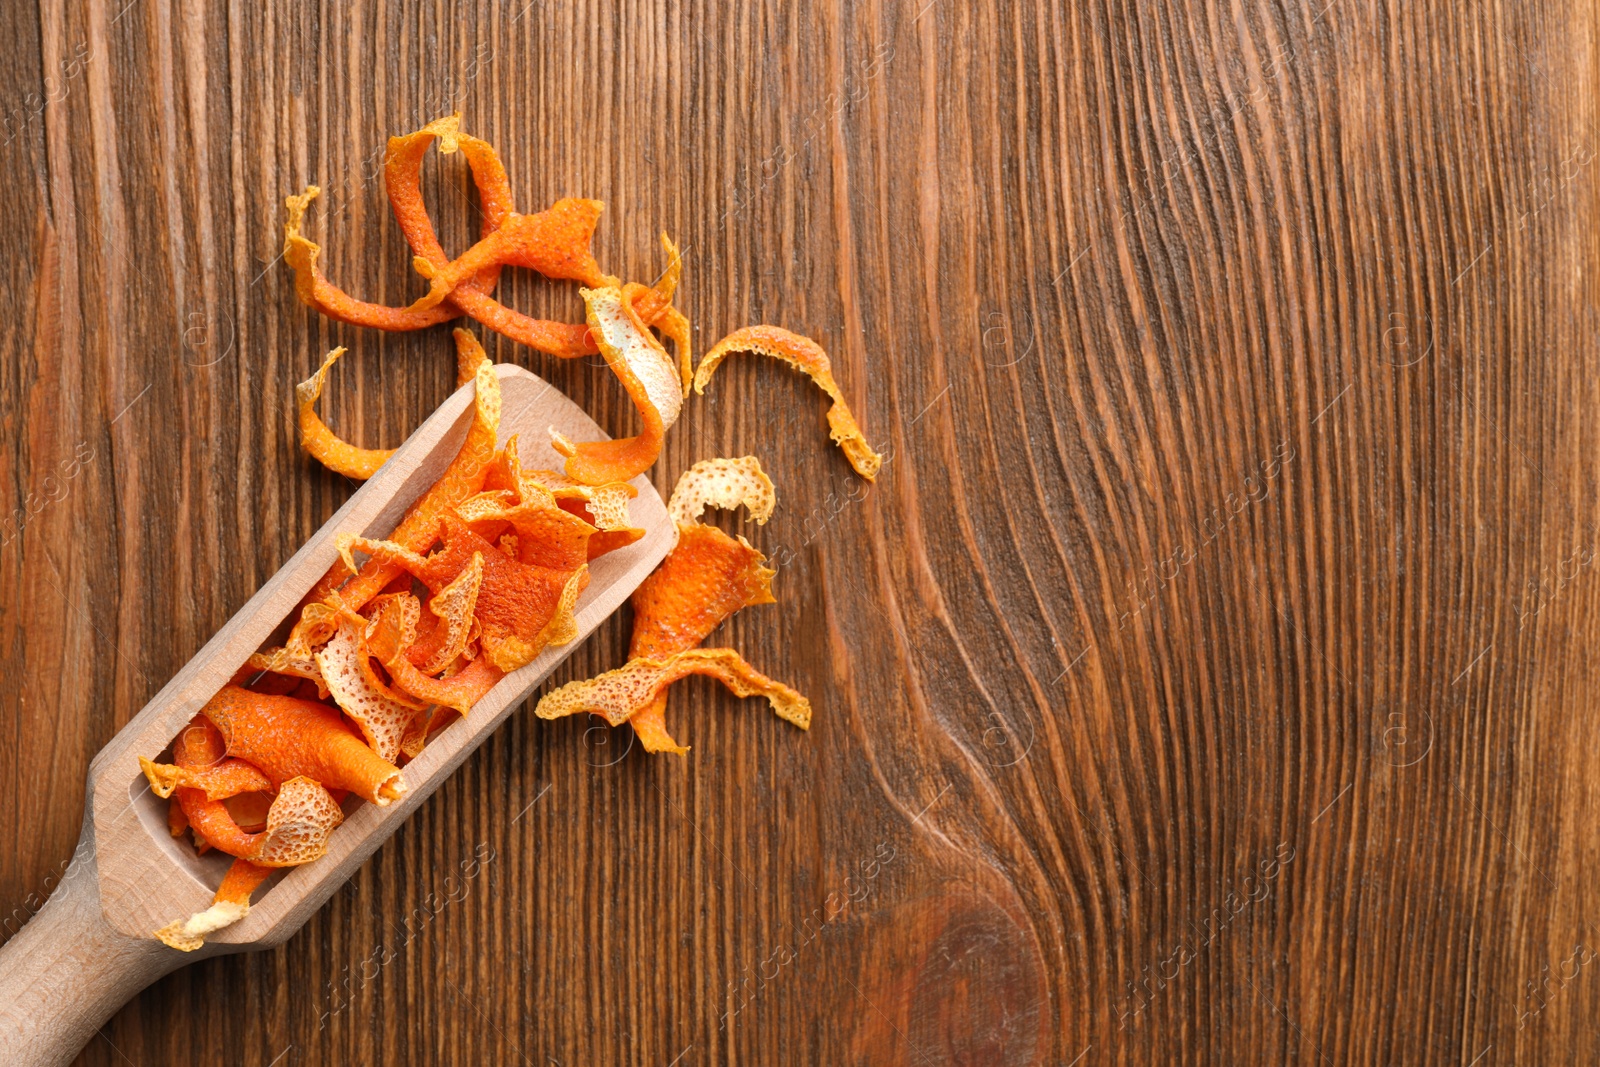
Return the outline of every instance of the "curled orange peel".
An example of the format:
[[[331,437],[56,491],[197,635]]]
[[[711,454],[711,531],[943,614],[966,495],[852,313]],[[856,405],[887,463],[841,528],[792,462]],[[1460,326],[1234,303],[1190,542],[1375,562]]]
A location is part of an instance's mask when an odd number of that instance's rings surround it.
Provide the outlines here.
[[[420,671],[406,655],[411,635],[401,626],[381,626],[374,629],[369,646],[388,670],[395,686],[433,704],[451,708],[466,716],[474,704],[503,678],[505,673],[486,656],[481,655],[471,660],[457,673],[445,678],[433,678]]]
[[[190,952],[200,947],[206,935],[240,920],[248,911],[248,896],[267,876],[258,869],[295,866],[322,858],[326,853],[329,834],[343,821],[343,813],[328,791],[316,782],[301,776],[283,784],[269,811],[264,830],[253,835],[235,831],[215,846],[248,865],[234,864],[209,909],[156,930],[155,936],[175,948]]]
[[[464,153],[477,186],[482,216],[481,237],[491,234],[514,210],[508,179],[496,152],[483,141],[459,132],[459,113],[433,121],[416,132],[388,139],[384,168],[386,190],[394,216],[414,254],[441,263],[447,261],[423,201],[420,186],[420,168],[427,149],[437,138],[441,154]],[[498,282],[499,265],[491,265],[461,284],[481,293],[492,292]]]
[[[680,476],[668,503],[668,514],[680,525],[696,522],[707,507],[731,510],[743,506],[757,524],[766,524],[776,505],[775,487],[754,455],[735,458],[714,458],[698,461]]]
[[[294,272],[296,294],[303,303],[324,315],[337,321],[395,332],[422,329],[450,320],[461,313],[454,304],[418,312],[366,302],[353,297],[328,281],[317,265],[321,252],[321,247],[301,233],[307,207],[321,194],[318,185],[308,185],[302,193],[286,198],[287,217],[284,228],[283,258]]]
[[[460,145],[472,170],[484,216],[484,233],[492,232],[511,211],[509,186],[499,160],[488,146],[457,131],[459,116],[450,116],[431,123],[413,134],[390,139],[385,165],[386,181],[391,207],[414,251],[424,255],[429,239],[440,258],[444,258],[421,201],[419,175],[422,156],[435,138],[444,138],[449,151]],[[463,310],[454,302],[419,313],[358,300],[328,281],[316,265],[322,249],[302,234],[305,211],[321,190],[313,184],[298,195],[286,199],[288,214],[284,229],[284,258],[294,272],[297,295],[304,304],[339,321],[391,331],[408,331],[429,327],[459,316]],[[463,283],[463,293],[493,290],[499,269],[493,268]]]
[[[425,628],[418,626],[420,634],[414,642],[408,642],[407,657],[423,674],[437,676],[467,652],[467,645],[473,634],[474,612],[484,573],[481,553],[475,553],[472,561],[427,601],[428,616],[418,616],[434,620]]]
[[[777,716],[808,730],[812,710],[808,700],[796,691],[760,673],[732,649],[692,649],[659,659],[633,659],[622,667],[586,680],[570,682],[543,696],[535,711],[540,718],[553,719],[582,712],[600,715],[614,726],[629,720],[666,686],[693,673],[715,678],[740,697],[766,696]]]
[[[266,775],[247,761],[235,758],[224,758],[212,765],[201,767],[186,767],[173,764],[160,764],[141,756],[139,762],[152,791],[160,798],[169,798],[179,786],[203,792],[206,801],[219,801],[248,792],[272,792],[275,786]]]
[[[826,392],[833,402],[827,414],[831,437],[844,451],[853,468],[863,477],[872,481],[882,465],[882,457],[870,447],[855,420],[831,372],[831,363],[825,351],[813,340],[776,326],[756,325],[737,330],[720,341],[706,353],[695,372],[694,385],[697,394],[703,393],[717,367],[727,355],[737,352],[751,352],[779,359],[805,372]]]
[[[682,272],[682,254],[664,231],[660,239],[668,258],[668,265],[661,277],[652,287],[633,282],[623,287],[624,294],[642,323],[654,327],[673,342],[678,357],[682,394],[688,397],[693,377],[693,360],[691,330],[687,318],[672,305]]]
[[[418,254],[413,261],[415,270],[430,281],[430,292],[412,304],[408,310],[420,313],[441,304],[464,282],[486,269],[507,264],[533,269],[551,278],[576,280],[588,285],[618,285],[618,280],[601,271],[590,250],[593,234],[604,204],[598,201],[563,197],[545,210],[528,216],[510,212],[500,224],[454,261],[439,265],[431,256]]]
[[[577,482],[591,485],[627,481],[649,469],[658,458],[666,430],[677,420],[683,400],[678,373],[661,344],[647,331],[622,290],[614,287],[582,289],[592,332],[608,365],[620,380],[639,413],[644,426],[636,437],[596,442],[575,443],[551,428],[552,447],[566,458],[565,473]]]
[[[171,947],[183,951],[195,951],[203,946],[205,936],[235,923],[248,913],[250,896],[272,874],[272,868],[256,864],[244,859],[235,859],[219,887],[209,908],[186,919],[173,922],[155,932],[155,936]]]
[[[731,509],[743,506],[758,523],[765,523],[776,505],[776,490],[754,456],[701,460],[679,477],[667,509],[678,525],[678,541],[659,566],[631,595],[634,619],[630,658],[659,658],[696,647],[729,616],[744,607],[774,602],[770,584],[775,572],[765,566],[765,557],[741,537],[736,538],[697,521],[707,506]],[[686,753],[687,747],[676,744],[665,726],[666,690],[661,690],[628,721],[648,752]]]
[[[393,454],[395,450],[367,449],[352,445],[337,437],[318,415],[314,407],[323,390],[329,369],[347,349],[341,346],[331,350],[315,374],[295,387],[302,447],[315,459],[331,470],[357,480],[369,479]]]
[[[185,809],[196,836],[222,852],[268,867],[291,866],[313,861],[326,854],[328,834],[343,821],[342,811],[322,784],[308,777],[298,776],[280,784],[268,810],[264,830],[250,834],[241,829],[222,801],[196,800],[192,795],[202,791],[180,786]]]
[[[480,365],[489,361],[483,345],[473,334],[466,330],[458,327],[451,332],[457,348],[457,389],[475,380],[477,371]]]
[[[383,761],[394,764],[400,754],[402,739],[415,713],[426,705],[393,692],[372,673],[366,639],[367,621],[359,616],[345,615],[333,637],[315,656],[333,699],[361,731],[374,753]],[[408,593],[387,597],[387,606],[409,602],[414,608],[416,601]]]
[[[695,522],[680,525],[678,543],[658,567],[633,593],[634,625],[630,657],[658,658],[696,647],[729,616],[744,607],[774,602],[770,584],[775,572],[764,565],[764,556],[741,537],[732,537],[717,528]],[[673,741],[663,721],[668,695],[663,688],[630,721],[647,751],[684,753],[687,749]]]
[[[323,704],[291,697],[252,693],[234,686],[224,686],[201,711],[225,737],[227,752],[251,762],[277,783],[304,776],[331,788],[345,789],[381,807],[402,796],[406,788],[397,767],[380,757],[345,725],[338,711]]]
[[[745,607],[776,602],[770,587],[775,572],[764,565],[765,557],[745,541],[713,527],[697,523],[680,528],[679,542],[655,571],[634,591],[630,601],[634,610],[634,628],[630,656],[658,657],[696,647],[732,613]]]

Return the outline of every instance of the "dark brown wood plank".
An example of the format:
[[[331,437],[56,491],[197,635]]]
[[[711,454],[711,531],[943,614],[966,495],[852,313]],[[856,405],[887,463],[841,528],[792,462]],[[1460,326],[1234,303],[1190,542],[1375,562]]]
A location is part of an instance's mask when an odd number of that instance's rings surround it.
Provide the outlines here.
[[[757,453],[779,486],[780,512],[751,538],[781,562],[778,606],[743,612],[715,637],[811,695],[818,715],[806,735],[695,681],[672,702],[687,759],[651,759],[590,724],[516,718],[286,947],[180,970],[126,1007],[83,1054],[82,1063],[1453,1063],[1592,1062],[1600,901],[1583,877],[1598,797],[1584,763],[1597,722],[1596,444],[1596,20],[1592,6],[1374,3],[764,4],[267,5],[50,0],[3,10],[6,212],[0,266],[13,315],[0,337],[0,499],[26,517],[0,544],[0,778],[16,830],[0,854],[0,906],[8,932],[38,906],[76,841],[87,760],[353,489],[298,454],[290,390],[334,344],[350,347],[325,402],[331,424],[365,445],[397,444],[451,389],[447,331],[387,336],[324,322],[297,302],[278,254],[283,197],[314,181],[326,189],[311,218],[330,277],[362,297],[398,304],[421,291],[377,177],[384,139],[453,109],[502,151],[521,208],[576,194],[607,201],[596,250],[608,270],[653,279],[664,228],[687,250],[683,297],[700,349],[747,322],[776,321],[822,340],[886,468],[866,492],[825,437],[822,397],[800,376],[734,359],[669,437],[657,484],[706,455]],[[624,395],[599,366],[556,363],[491,337],[491,353],[546,375],[616,433],[633,425]],[[433,160],[426,181],[446,247],[465,248],[477,217],[459,159]],[[530,313],[576,318],[575,288],[511,274],[500,296]],[[619,617],[571,659],[558,682],[620,663],[628,632]]]

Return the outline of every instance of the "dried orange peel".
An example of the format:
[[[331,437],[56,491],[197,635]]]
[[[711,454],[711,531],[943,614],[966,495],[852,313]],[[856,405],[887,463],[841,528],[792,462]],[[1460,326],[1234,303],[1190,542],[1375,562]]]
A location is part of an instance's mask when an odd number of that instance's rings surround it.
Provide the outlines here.
[[[668,513],[678,525],[696,522],[707,507],[731,510],[744,507],[757,524],[766,524],[776,505],[775,487],[754,455],[735,458],[715,458],[698,461],[680,476],[668,503]]]
[[[775,507],[776,491],[754,456],[699,461],[680,477],[667,508],[678,525],[679,539],[672,551],[632,595],[634,622],[630,658],[658,658],[696,647],[729,616],[743,607],[775,602],[770,585],[775,572],[765,566],[765,557],[741,537],[737,538],[697,521],[706,506],[732,509],[743,505],[758,523],[765,523]],[[687,748],[676,743],[665,726],[666,691],[661,691],[628,720],[648,752],[685,753]]]
[[[338,711],[324,704],[290,697],[254,693],[227,685],[202,708],[202,715],[214,723],[225,739],[227,752],[256,765],[273,781],[284,782],[303,775],[330,788],[344,789],[382,807],[403,795],[405,787],[399,768],[381,758],[345,725]]]
[[[589,248],[602,205],[596,201],[565,197],[544,211],[526,216],[515,211],[504,167],[491,145],[459,130],[459,115],[450,115],[388,142],[384,168],[386,189],[392,211],[413,252],[413,267],[429,281],[429,292],[408,307],[390,307],[358,300],[331,283],[317,268],[321,248],[302,233],[306,209],[321,191],[314,185],[287,199],[284,257],[295,274],[296,292],[302,302],[335,320],[392,331],[419,330],[465,314],[514,341],[564,359],[596,354],[599,350],[587,324],[543,321],[506,307],[492,296],[502,265],[527,266],[555,279],[574,279],[588,285],[617,285],[617,280],[600,269]],[[420,191],[420,167],[426,151],[436,140],[443,155],[460,151],[466,158],[477,186],[483,218],[479,241],[453,261],[441,246]],[[682,359],[689,359],[688,322],[671,304],[679,257],[669,241],[669,276],[641,298],[643,319],[676,341]]]
[[[732,649],[692,649],[660,659],[638,659],[590,679],[571,682],[545,695],[535,710],[540,718],[553,719],[584,712],[603,716],[612,726],[626,722],[670,683],[693,674],[715,678],[740,697],[765,696],[779,717],[808,730],[812,711],[809,701],[796,691],[760,673]]]
[[[308,680],[315,683],[320,697],[328,697],[328,689],[313,655],[309,653],[300,657],[285,647],[252,654],[247,661],[247,667],[255,671],[261,671]]]
[[[591,330],[609,366],[618,377],[639,412],[643,426],[639,436],[595,442],[575,443],[553,429],[549,432],[555,450],[566,458],[565,473],[577,482],[592,485],[629,480],[649,469],[658,458],[666,430],[676,421],[683,402],[679,373],[659,341],[648,332],[622,290],[612,286],[582,290]]]
[[[197,767],[157,763],[141,756],[138,761],[153,791],[160,798],[169,798],[178,787],[199,790],[208,801],[220,801],[247,792],[272,792],[275,786],[264,773],[245,760],[225,757],[211,766]]]
[[[367,619],[348,613],[342,617],[336,633],[315,656],[334,701],[360,729],[372,751],[383,761],[394,764],[401,753],[401,742],[414,715],[426,705],[392,691],[372,674],[366,636]],[[405,593],[389,599],[397,604],[402,596],[415,606],[416,600]]]
[[[740,329],[722,339],[707,352],[696,370],[694,383],[696,394],[702,394],[716,369],[727,355],[737,352],[751,352],[779,359],[805,372],[826,392],[833,402],[827,414],[831,438],[841,446],[853,468],[863,477],[872,481],[882,465],[882,456],[870,447],[852,414],[832,373],[830,360],[823,348],[814,340],[772,325],[757,325]]]
[[[316,412],[315,405],[322,393],[329,370],[347,350],[342,346],[331,350],[315,374],[295,387],[302,447],[315,459],[331,470],[357,480],[369,479],[394,453],[393,449],[366,449],[347,443],[335,435]]]
[[[420,313],[440,304],[462,284],[484,270],[508,264],[533,269],[551,278],[576,280],[588,285],[617,285],[619,280],[602,272],[589,249],[604,204],[598,201],[564,197],[545,210],[529,216],[510,212],[500,224],[454,261],[441,265],[428,255],[418,255],[413,262],[415,270],[430,281],[430,293],[413,303],[408,310]]]
[[[155,936],[171,947],[183,951],[195,951],[203,946],[205,936],[235,923],[249,912],[249,897],[272,874],[272,868],[237,858],[230,867],[209,908],[186,919],[173,922],[157,931]]]

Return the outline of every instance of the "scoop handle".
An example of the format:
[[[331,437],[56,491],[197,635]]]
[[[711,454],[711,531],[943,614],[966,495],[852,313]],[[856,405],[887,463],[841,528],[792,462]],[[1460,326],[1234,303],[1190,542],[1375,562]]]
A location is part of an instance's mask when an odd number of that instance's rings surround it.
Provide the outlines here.
[[[153,938],[133,938],[109,925],[102,912],[94,854],[92,821],[86,818],[83,836],[72,863],[44,905],[4,946],[0,946],[0,1063],[22,1067],[45,1067],[70,1063],[112,1015],[133,996],[160,977],[193,960],[197,954],[178,953]]]

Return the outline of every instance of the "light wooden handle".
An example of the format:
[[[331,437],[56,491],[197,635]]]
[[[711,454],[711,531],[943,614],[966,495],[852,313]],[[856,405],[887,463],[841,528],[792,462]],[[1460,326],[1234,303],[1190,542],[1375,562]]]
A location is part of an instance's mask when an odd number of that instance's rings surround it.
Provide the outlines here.
[[[132,938],[109,925],[102,914],[93,848],[81,849],[42,909],[0,949],[0,1062],[15,1067],[41,1067],[70,1063],[104,1023],[128,1000],[155,980],[202,955],[180,953],[151,938]],[[92,828],[86,827],[86,839],[92,844]]]

